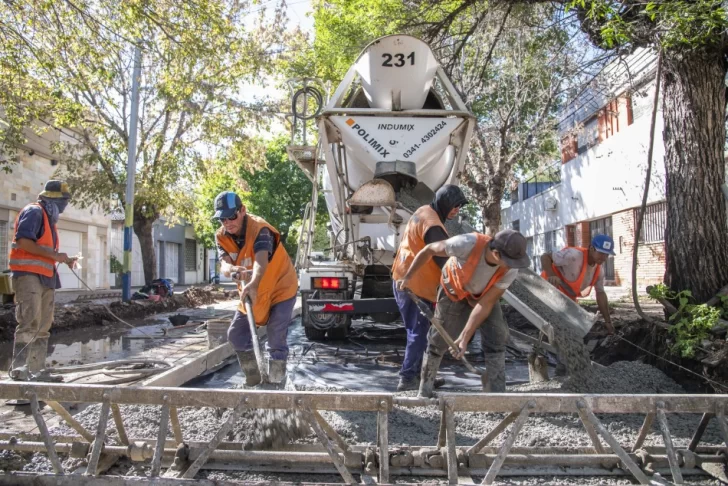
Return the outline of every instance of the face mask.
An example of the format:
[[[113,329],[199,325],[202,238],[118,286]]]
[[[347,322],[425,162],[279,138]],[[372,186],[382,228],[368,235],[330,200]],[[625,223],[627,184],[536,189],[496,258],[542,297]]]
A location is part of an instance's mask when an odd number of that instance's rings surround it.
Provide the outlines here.
[[[53,202],[58,209],[59,214],[63,213],[67,206],[69,202],[68,199],[55,199]]]

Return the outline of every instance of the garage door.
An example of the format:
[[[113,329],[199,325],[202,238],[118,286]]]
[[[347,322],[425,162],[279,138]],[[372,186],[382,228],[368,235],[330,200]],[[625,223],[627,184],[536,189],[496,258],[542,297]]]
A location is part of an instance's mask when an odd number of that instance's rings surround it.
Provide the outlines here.
[[[180,245],[176,243],[165,242],[165,246],[164,257],[165,261],[164,270],[164,277],[173,280],[174,283],[179,283],[179,253]]]
[[[68,254],[68,256],[74,256],[80,253],[82,245],[82,233],[68,230],[58,230],[60,241],[60,246],[59,251]],[[67,265],[63,264],[58,264],[58,270],[61,282],[62,288],[67,289],[80,289],[82,286],[78,279],[74,276]],[[82,277],[81,273],[77,271],[78,275]],[[82,265],[86,262],[82,261]]]

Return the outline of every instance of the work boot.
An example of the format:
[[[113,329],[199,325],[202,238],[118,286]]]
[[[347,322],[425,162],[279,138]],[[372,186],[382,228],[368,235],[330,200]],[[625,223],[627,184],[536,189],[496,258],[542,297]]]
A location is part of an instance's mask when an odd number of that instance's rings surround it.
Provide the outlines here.
[[[420,382],[420,377],[419,376],[409,379],[407,379],[402,377],[401,376],[397,387],[397,391],[419,390]],[[434,389],[437,389],[445,385],[445,378],[435,378],[434,385]]]
[[[22,342],[14,341],[13,357],[11,363],[11,368],[9,372],[9,376],[12,380],[19,381],[28,381],[30,374],[28,367],[28,357],[30,353],[31,344]]]
[[[236,352],[241,369],[245,376],[246,380],[245,385],[251,387],[260,384],[262,379],[256,360],[254,351],[237,351]]]
[[[63,382],[63,377],[59,375],[52,375],[46,368],[46,362],[48,346],[48,338],[37,338],[31,343],[27,362],[30,375],[29,381],[40,382]]]
[[[486,378],[486,382],[483,386],[483,391],[487,393],[505,393],[506,389],[505,358],[505,352],[485,354]]]
[[[286,376],[286,372],[287,360],[282,360],[270,359],[268,362],[268,379],[270,383],[274,384],[278,384],[282,383]]]
[[[426,353],[423,360],[422,366],[421,377],[418,396],[430,398],[432,397],[438,370],[443,357],[434,355],[435,354]]]

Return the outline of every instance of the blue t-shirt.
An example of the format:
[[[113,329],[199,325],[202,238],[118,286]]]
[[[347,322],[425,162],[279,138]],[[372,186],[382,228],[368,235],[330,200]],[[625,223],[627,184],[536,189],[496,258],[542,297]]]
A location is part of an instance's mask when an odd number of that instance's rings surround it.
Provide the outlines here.
[[[33,205],[23,209],[19,215],[17,230],[15,236],[16,241],[21,238],[28,239],[36,242],[44,235],[43,212],[43,208]],[[49,277],[32,272],[20,271],[14,271],[12,276],[19,277],[25,275],[34,275],[39,276],[42,286],[52,289],[57,289],[62,288],[56,267],[54,265],[54,275]],[[54,247],[57,242],[57,236],[54,232],[53,237]]]
[[[261,251],[267,251],[269,256],[269,261],[270,261],[275,250],[275,239],[273,234],[269,229],[264,227],[260,231],[254,243],[253,249],[254,253]],[[247,215],[239,234],[237,235],[231,235],[237,246],[241,248],[244,246],[248,220]],[[217,242],[218,259],[222,259],[224,255],[230,256],[226,250]]]

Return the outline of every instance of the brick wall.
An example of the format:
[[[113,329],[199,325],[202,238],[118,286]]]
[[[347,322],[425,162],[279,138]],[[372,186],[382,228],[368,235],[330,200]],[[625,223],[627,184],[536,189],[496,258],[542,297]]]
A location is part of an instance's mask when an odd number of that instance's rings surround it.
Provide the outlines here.
[[[575,224],[575,236],[574,245],[580,247],[586,248],[590,245],[591,239],[590,229],[589,222],[581,222]]]
[[[615,244],[615,277],[617,285],[627,286],[631,285],[632,257],[634,242],[635,214],[633,208],[625,211],[612,215],[613,233]],[[665,252],[664,241],[659,243],[641,244],[638,251],[638,262],[637,277],[638,287],[642,289],[646,286],[662,282],[665,270]]]

